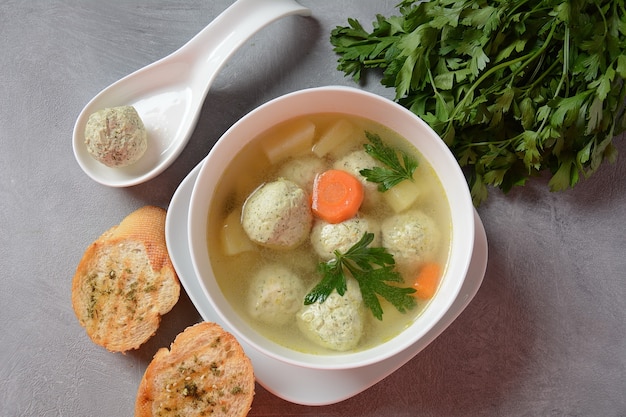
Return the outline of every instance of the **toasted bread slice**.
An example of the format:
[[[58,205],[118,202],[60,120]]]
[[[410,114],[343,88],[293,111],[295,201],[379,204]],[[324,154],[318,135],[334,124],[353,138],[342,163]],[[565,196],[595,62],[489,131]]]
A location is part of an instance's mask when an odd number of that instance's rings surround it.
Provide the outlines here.
[[[169,350],[163,347],[156,353],[146,370],[138,388],[134,417],[167,416],[182,416],[243,417],[248,414],[253,400],[255,385],[252,364],[235,337],[216,324],[209,322],[201,322],[186,329],[176,337]]]
[[[159,207],[145,206],[128,215],[120,224],[109,229],[88,247],[77,267],[72,284],[72,303],[76,315],[93,342],[111,351],[123,352],[137,348],[155,334],[160,322],[161,316],[171,310],[178,300],[180,293],[180,283],[168,254],[165,239],[165,223],[166,211]]]

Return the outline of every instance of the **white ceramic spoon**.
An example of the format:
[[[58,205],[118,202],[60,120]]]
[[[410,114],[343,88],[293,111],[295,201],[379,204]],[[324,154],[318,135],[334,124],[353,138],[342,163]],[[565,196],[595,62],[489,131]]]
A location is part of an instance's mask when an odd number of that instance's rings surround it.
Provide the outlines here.
[[[294,14],[306,16],[311,14],[310,10],[293,0],[238,0],[228,8],[186,44],[173,53],[121,79],[103,90],[90,101],[81,112],[74,126],[73,139],[73,149],[77,161],[85,173],[94,180],[107,186],[124,187],[142,183],[158,175],[176,159],[186,145],[195,127],[203,104],[209,89],[218,72],[228,59],[244,42],[261,29],[277,19]],[[103,108],[123,105],[133,105],[142,119],[149,135],[148,150],[138,162],[124,168],[110,168],[92,158],[84,145],[84,131],[89,115]]]

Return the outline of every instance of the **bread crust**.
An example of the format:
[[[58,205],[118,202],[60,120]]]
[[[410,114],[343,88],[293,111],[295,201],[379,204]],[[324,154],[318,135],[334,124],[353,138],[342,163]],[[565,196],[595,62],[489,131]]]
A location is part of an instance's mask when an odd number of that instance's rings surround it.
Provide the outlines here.
[[[155,355],[146,370],[138,388],[135,409],[135,417],[178,416],[246,417],[253,401],[255,385],[252,364],[243,349],[234,336],[215,323],[202,322],[189,327],[177,336],[169,349],[161,348]]]
[[[165,223],[166,211],[160,207],[145,206],[128,215],[120,224],[107,230],[88,247],[78,265],[72,283],[72,303],[75,314],[93,342],[111,351],[120,352],[136,349],[154,335],[160,324],[161,316],[170,311],[179,299],[180,283],[168,254],[165,239]]]

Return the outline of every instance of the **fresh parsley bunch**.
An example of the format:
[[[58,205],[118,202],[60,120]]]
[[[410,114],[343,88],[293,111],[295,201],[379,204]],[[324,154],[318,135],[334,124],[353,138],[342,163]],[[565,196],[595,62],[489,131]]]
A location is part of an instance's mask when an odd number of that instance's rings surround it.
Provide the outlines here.
[[[574,186],[582,176],[592,175],[604,160],[614,161],[618,153],[612,143],[613,138],[626,129],[624,110],[626,67],[626,11],[623,0],[404,0],[398,6],[401,15],[387,18],[378,14],[371,31],[366,31],[356,19],[348,19],[349,26],[339,26],[331,32],[331,42],[340,56],[338,68],[358,82],[367,69],[383,69],[382,84],[395,89],[395,99],[421,117],[440,135],[455,155],[461,166],[467,167],[471,192],[476,206],[487,198],[487,185],[497,186],[505,192],[547,169],[551,174],[550,190],[562,190]]]

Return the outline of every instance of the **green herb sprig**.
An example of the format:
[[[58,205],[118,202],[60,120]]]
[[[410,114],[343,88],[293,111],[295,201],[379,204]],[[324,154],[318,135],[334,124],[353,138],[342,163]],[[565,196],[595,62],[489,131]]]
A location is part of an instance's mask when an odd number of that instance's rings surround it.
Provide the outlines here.
[[[382,297],[391,303],[399,312],[405,312],[413,308],[416,304],[415,299],[411,294],[416,291],[412,288],[406,288],[387,284],[387,282],[404,282],[401,276],[394,268],[395,262],[392,255],[385,248],[379,247],[369,247],[374,238],[374,233],[365,233],[360,240],[344,253],[335,250],[335,257],[327,262],[321,262],[318,266],[323,278],[305,297],[304,304],[323,303],[335,289],[339,295],[343,296],[347,290],[346,271],[350,273],[358,282],[364,303],[378,320],[382,320],[383,312],[378,296]]]
[[[379,135],[366,131],[365,133],[367,138],[371,143],[364,144],[364,148],[367,153],[375,159],[383,163],[386,167],[378,167],[362,169],[358,172],[369,181],[378,184],[377,190],[383,193],[404,180],[414,181],[413,176],[414,171],[418,167],[418,163],[406,153],[387,146],[383,142]],[[398,156],[402,156],[402,161]]]
[[[476,206],[487,198],[487,185],[495,186],[506,192],[544,171],[550,172],[549,188],[553,191],[569,188],[594,173],[603,161],[615,161],[617,152],[611,140],[626,129],[624,106],[626,94],[626,11],[623,0],[433,0],[427,1],[405,0],[398,5],[400,15],[388,17],[377,15],[370,32],[355,19],[348,19],[348,26],[338,26],[331,33],[330,41],[339,55],[338,68],[358,82],[367,70],[380,69],[384,72],[380,83],[395,90],[395,100],[421,117],[442,137],[462,166],[467,167],[471,192]]]

